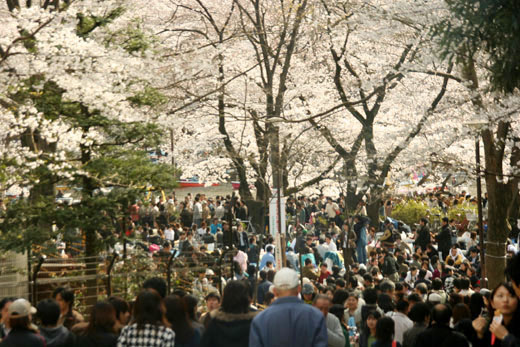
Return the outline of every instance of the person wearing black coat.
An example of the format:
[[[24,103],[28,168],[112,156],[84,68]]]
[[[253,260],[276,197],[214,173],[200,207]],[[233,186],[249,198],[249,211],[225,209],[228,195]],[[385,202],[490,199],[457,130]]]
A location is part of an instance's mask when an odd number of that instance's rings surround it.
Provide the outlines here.
[[[442,254],[441,259],[445,259],[447,256],[450,250],[452,245],[452,241],[451,230],[449,224],[449,220],[446,216],[442,220],[442,227],[440,233],[437,235],[436,240],[438,244],[438,249]]]
[[[425,218],[421,218],[420,223],[420,227],[418,231],[417,232],[417,237],[415,241],[416,248],[417,247],[421,247],[422,251],[426,251],[427,245],[431,242],[431,238],[430,231],[427,225],[429,221]]]
[[[449,323],[451,318],[452,312],[450,308],[443,304],[436,304],[432,310],[431,317],[431,325],[425,330],[418,335],[415,345],[423,347],[449,347],[453,346],[462,347],[469,347],[469,343],[465,336],[449,327]]]
[[[385,249],[383,249],[384,260],[382,268],[382,271],[383,275],[387,277],[394,282],[398,282],[398,269],[397,262],[394,256]]]
[[[249,286],[246,281],[235,281],[229,281],[224,290],[221,308],[211,312],[211,319],[203,335],[201,342],[200,347],[247,347],[249,344],[249,336],[251,323],[257,312],[250,309],[250,303]]]

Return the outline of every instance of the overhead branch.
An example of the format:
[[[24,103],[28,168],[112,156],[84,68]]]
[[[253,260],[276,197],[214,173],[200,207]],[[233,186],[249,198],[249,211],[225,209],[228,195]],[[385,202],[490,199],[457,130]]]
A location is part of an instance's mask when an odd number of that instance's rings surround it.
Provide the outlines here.
[[[405,140],[395,147],[393,151],[387,156],[383,164],[381,177],[386,177],[393,162],[397,157],[419,133],[428,119],[433,114],[439,103],[445,95],[450,78],[444,77],[442,85],[440,91],[432,102],[428,110],[424,114],[420,120],[414,128],[410,132],[407,136]],[[448,74],[451,73],[453,66],[451,63],[447,70]]]
[[[342,158],[338,155],[333,162],[322,172],[317,176],[301,184],[287,189],[285,192],[286,195],[290,195],[302,190],[317,183],[318,183],[324,179],[325,179],[327,174],[330,173],[340,160]]]
[[[54,20],[54,17],[52,17],[47,20],[41,24],[34,30],[32,32],[25,35],[19,37],[12,41],[10,45],[4,50],[0,57],[0,65],[10,56],[15,54],[17,53],[10,53],[11,50],[17,43],[25,41],[34,39],[35,37],[40,31]]]

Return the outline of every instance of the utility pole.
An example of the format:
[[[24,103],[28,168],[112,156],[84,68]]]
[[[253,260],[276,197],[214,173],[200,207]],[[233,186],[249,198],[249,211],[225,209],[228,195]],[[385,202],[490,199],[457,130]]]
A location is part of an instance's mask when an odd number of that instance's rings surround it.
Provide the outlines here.
[[[482,285],[483,289],[487,287],[486,274],[485,260],[484,247],[484,235],[483,222],[482,199],[481,174],[480,171],[480,132],[476,138],[475,142],[476,168],[477,192],[478,216],[479,237],[480,257],[481,269]]]
[[[174,148],[174,137],[173,130],[174,129],[170,128],[170,139],[171,145],[170,149],[171,153],[171,163],[174,168],[175,168]]]

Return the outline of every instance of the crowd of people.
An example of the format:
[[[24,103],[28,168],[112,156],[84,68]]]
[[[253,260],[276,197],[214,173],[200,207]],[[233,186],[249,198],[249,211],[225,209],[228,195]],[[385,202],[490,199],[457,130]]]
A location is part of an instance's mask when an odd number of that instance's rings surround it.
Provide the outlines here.
[[[379,212],[380,220],[372,227],[362,201],[354,218],[345,218],[345,197],[335,200],[325,197],[288,199],[286,210],[290,220],[284,254],[285,267],[277,268],[276,247],[273,236],[248,232],[242,222],[249,218],[245,203],[233,196],[211,199],[199,194],[178,203],[173,196],[145,206],[138,202],[130,207],[130,221],[127,232],[137,234],[158,247],[146,247],[146,251],[156,256],[192,257],[196,253],[216,253],[225,245],[232,246],[234,263],[232,272],[224,276],[205,271],[186,288],[174,288],[170,294],[163,278],[153,277],[143,283],[141,292],[130,302],[116,296],[97,302],[88,313],[87,322],[75,309],[74,290],[58,287],[51,298],[40,301],[34,306],[24,298],[4,298],[0,303],[0,346],[306,346],[359,347],[402,346],[520,346],[520,255],[511,247],[505,281],[494,288],[487,289],[481,275],[479,245],[472,229],[444,217],[438,230],[429,229],[430,220],[426,216],[410,227],[392,218],[392,200],[383,203]],[[433,194],[424,198],[426,204],[443,208],[451,204],[473,204],[472,200],[463,193],[447,199]],[[517,242],[512,236],[511,246]]]

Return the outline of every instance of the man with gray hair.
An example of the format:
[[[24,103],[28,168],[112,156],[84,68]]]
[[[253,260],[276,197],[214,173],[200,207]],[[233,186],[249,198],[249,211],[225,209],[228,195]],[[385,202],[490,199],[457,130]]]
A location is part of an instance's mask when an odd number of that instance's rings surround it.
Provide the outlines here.
[[[270,306],[255,317],[251,324],[249,342],[249,347],[277,346],[326,347],[328,341],[327,332],[327,328],[324,316],[315,308],[304,303],[298,296],[300,289],[298,274],[294,270],[287,268],[283,268],[276,273],[273,281],[274,287],[274,293],[277,299]]]
[[[313,302],[313,306],[320,310],[326,319],[327,330],[328,336],[328,347],[345,347],[345,337],[339,320],[336,316],[332,314],[328,314],[329,310],[332,305],[331,299],[326,295],[320,294],[315,297]]]

